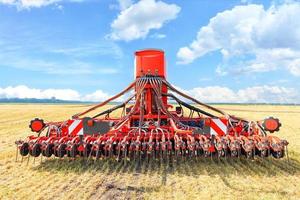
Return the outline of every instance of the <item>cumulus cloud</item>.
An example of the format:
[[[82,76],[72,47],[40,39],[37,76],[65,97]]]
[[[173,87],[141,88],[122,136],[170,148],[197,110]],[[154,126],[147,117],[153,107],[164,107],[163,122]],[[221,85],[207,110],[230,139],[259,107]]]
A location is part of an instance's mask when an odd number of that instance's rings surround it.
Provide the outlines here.
[[[85,101],[103,101],[109,98],[110,96],[106,93],[101,90],[98,90],[90,94],[85,95],[83,98]]]
[[[189,90],[185,90],[179,89],[199,100],[203,102],[216,103],[290,103],[294,104],[296,103],[300,103],[300,96],[299,91],[294,88],[281,87],[277,86],[261,85],[263,86],[256,86],[244,88],[235,91],[227,87],[216,86],[200,87],[194,88]]]
[[[175,4],[168,4],[161,1],[151,0],[141,0],[134,4],[128,3],[126,0],[124,4],[125,5],[121,4],[124,10],[121,11],[115,20],[111,23],[112,32],[109,37],[115,40],[120,40],[129,41],[146,37],[151,30],[155,29],[159,29],[167,22],[176,18],[178,13],[180,12],[181,8]]]
[[[294,75],[299,76],[299,69],[300,49],[300,21],[298,20],[300,11],[300,2],[292,2],[279,5],[273,5],[266,9],[261,5],[250,4],[246,5],[236,6],[230,10],[227,10],[219,13],[211,19],[207,25],[200,28],[196,38],[190,45],[180,48],[177,53],[178,63],[184,64],[188,64],[210,52],[216,51],[220,51],[223,56],[223,62],[218,68],[218,73],[223,75],[229,73],[237,73],[264,72],[278,69],[284,67]]]
[[[54,98],[62,100],[66,100],[87,101],[103,101],[109,98],[111,96],[101,90],[98,90],[90,94],[83,95],[78,92],[78,91],[70,89],[42,89],[30,88],[24,85],[21,85],[13,87],[11,86],[3,88],[0,87],[0,98],[26,98],[45,99],[49,99]]]
[[[0,88],[0,98],[28,98],[45,99],[49,99],[53,97],[63,100],[78,100],[80,99],[80,95],[77,91],[69,89],[48,89],[42,90],[40,89],[30,88],[24,85],[20,85],[15,87],[10,86],[5,88]]]
[[[263,86],[257,86],[240,89],[236,91],[226,87],[217,86],[199,87],[186,90],[176,87],[179,90],[192,96],[201,101],[211,103],[300,103],[300,96],[299,91],[294,88],[281,87],[277,86],[261,85]],[[0,87],[0,98],[25,98],[48,99],[54,98],[62,100],[90,101],[95,102],[100,102],[108,99],[111,95],[101,90],[97,90],[94,92],[87,94],[81,94],[77,91],[72,89],[43,89],[31,88],[24,85],[21,85],[13,87],[11,86],[3,88]],[[115,100],[118,101],[123,101],[129,96],[123,96]]]
[[[131,6],[133,3],[133,1],[131,0],[118,0],[120,10],[124,10]]]
[[[29,9],[34,7],[37,8],[50,5],[51,4],[55,4],[59,2],[61,2],[64,0],[0,0],[0,5],[1,3],[4,4],[17,6],[20,9]],[[67,0],[70,2],[81,2],[85,0],[83,0]],[[62,8],[61,6],[58,7]]]
[[[296,59],[291,62],[288,64],[288,69],[289,67],[290,72],[296,76],[300,76],[300,58],[298,59]]]

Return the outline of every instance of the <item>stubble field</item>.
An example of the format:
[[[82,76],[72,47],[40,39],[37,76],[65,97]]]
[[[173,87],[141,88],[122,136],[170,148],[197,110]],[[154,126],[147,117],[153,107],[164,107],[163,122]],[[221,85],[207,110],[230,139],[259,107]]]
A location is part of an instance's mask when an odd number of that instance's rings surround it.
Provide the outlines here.
[[[54,158],[40,160],[39,158],[34,161],[31,157],[27,165],[27,158],[21,163],[20,156],[18,162],[15,161],[16,147],[14,143],[16,139],[25,138],[30,132],[28,126],[29,121],[33,118],[38,117],[51,121],[65,120],[74,114],[85,109],[87,105],[53,105],[31,104],[0,104],[0,199],[127,199],[300,199],[300,106],[247,105],[217,105],[216,107],[225,109],[226,111],[235,115],[252,119],[262,119],[267,116],[274,116],[279,117],[283,125],[280,132],[275,134],[290,141],[289,150],[289,163],[286,158],[278,160],[272,158],[248,160],[243,158],[239,159],[217,159],[203,158],[191,160],[174,161],[166,163],[153,160],[149,163],[145,162],[119,162],[112,160],[101,160],[87,164],[82,160],[72,161],[66,158],[61,160]]]

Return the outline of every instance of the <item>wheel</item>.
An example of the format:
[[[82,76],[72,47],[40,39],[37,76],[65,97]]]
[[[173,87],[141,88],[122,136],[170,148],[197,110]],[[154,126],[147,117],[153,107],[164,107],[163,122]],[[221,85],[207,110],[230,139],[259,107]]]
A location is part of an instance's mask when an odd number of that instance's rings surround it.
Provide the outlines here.
[[[245,152],[246,158],[253,158],[254,154],[253,156],[253,151],[252,150],[250,151]]]
[[[231,157],[237,157],[238,155],[238,151],[237,150],[233,150],[229,153],[231,153]]]
[[[60,158],[64,157],[67,152],[66,153],[66,149],[67,145],[63,143],[64,144],[60,144],[58,148],[57,153],[58,157]]]
[[[282,150],[280,151],[273,151],[272,153],[273,157],[278,159],[284,157],[284,151]]]
[[[53,151],[54,144],[47,144],[46,149],[42,151],[42,155],[46,157],[51,157],[52,155],[53,153],[54,155],[54,149]]]
[[[265,150],[261,150],[259,156],[262,157],[268,157],[269,156],[268,151],[269,150],[263,149]]]
[[[30,151],[29,149],[29,154],[34,157],[38,157],[41,153],[41,145],[37,143],[36,144],[35,143]]]
[[[27,143],[23,143],[20,147],[19,149],[21,157],[22,156],[27,156],[29,152],[29,144]]]

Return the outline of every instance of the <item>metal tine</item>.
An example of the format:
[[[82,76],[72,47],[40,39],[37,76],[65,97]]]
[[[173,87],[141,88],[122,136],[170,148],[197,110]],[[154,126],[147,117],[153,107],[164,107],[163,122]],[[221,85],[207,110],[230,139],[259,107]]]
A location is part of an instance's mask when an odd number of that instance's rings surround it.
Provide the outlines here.
[[[118,151],[116,159],[118,161],[120,161],[121,147],[118,147]]]
[[[127,148],[125,148],[124,157],[124,161],[126,165],[127,162],[127,155],[128,151],[127,153]]]
[[[30,154],[28,156],[26,165],[28,165],[29,164]]]
[[[290,162],[288,151],[288,147],[286,145],[285,149],[286,147],[286,155],[288,162],[289,164]]]
[[[94,163],[96,163],[96,162],[99,158],[100,149],[98,147],[96,153],[96,159],[95,157]]]
[[[146,154],[147,163],[149,163],[150,159],[150,155],[148,151],[147,149]]]
[[[18,153],[19,155],[18,145],[16,143],[16,155],[15,162],[19,161],[18,160]]]
[[[87,160],[86,163],[88,164],[92,156],[93,148],[93,146],[92,146]]]
[[[109,157],[110,159],[113,158],[113,147],[111,146],[109,150]]]
[[[142,160],[142,142],[140,142],[138,152],[138,156],[139,164]]]
[[[134,149],[133,154],[133,159],[135,163],[137,159],[137,153]]]

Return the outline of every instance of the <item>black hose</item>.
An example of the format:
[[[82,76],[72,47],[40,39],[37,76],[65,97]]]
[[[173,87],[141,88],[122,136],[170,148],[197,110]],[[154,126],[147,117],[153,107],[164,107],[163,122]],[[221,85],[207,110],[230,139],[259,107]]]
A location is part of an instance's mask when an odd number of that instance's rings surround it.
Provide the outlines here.
[[[176,102],[191,110],[198,112],[210,117],[215,118],[216,118],[216,116],[209,113],[200,109],[189,104],[179,99],[172,94],[161,94],[172,98],[173,98]]]
[[[116,110],[125,106],[127,104],[123,103],[114,107],[104,111],[92,117],[92,118],[96,118],[103,115],[108,114]]]

